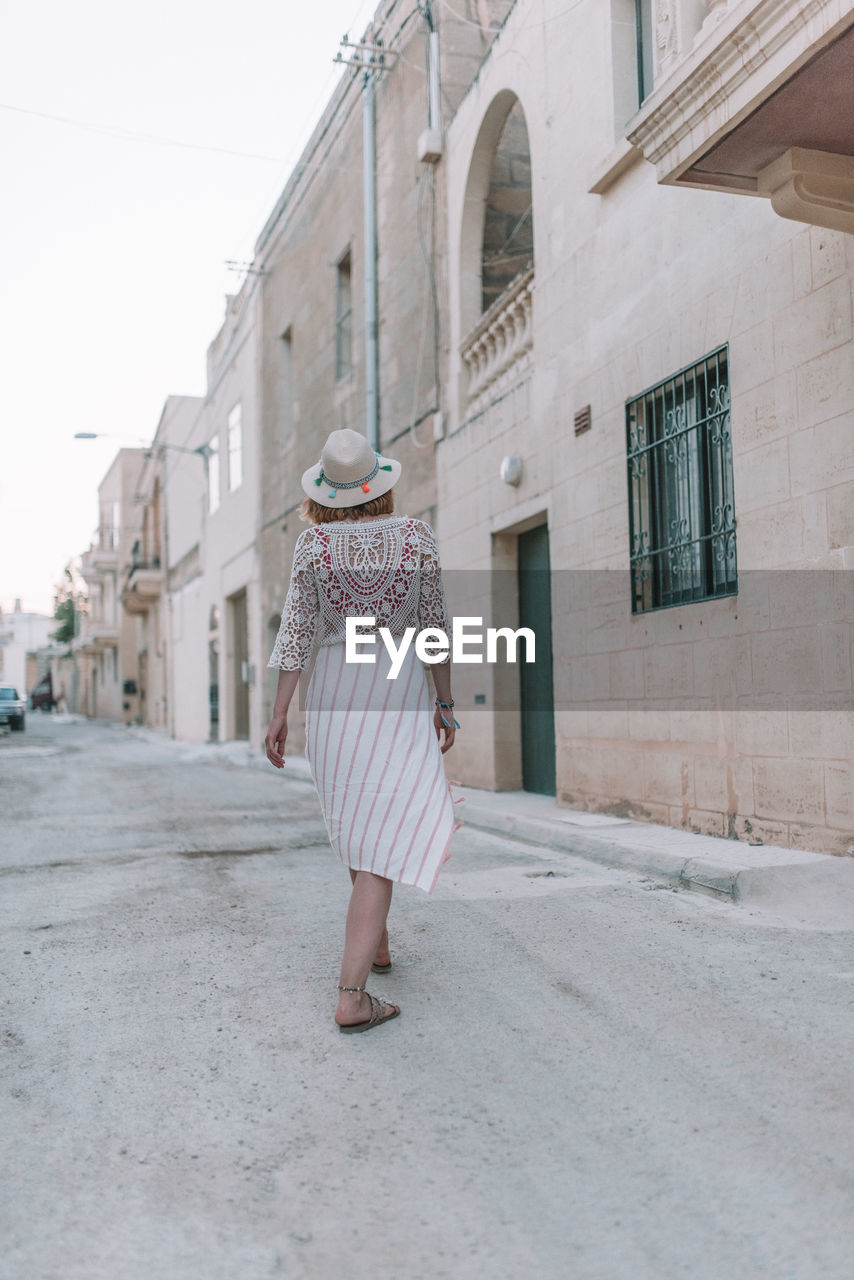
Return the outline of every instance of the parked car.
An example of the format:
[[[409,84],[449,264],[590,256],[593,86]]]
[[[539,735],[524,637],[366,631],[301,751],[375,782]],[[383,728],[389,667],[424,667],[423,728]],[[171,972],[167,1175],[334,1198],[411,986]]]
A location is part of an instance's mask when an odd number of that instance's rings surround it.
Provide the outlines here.
[[[0,717],[8,722],[12,730],[23,730],[25,726],[25,717],[26,705],[25,700],[19,697],[17,689],[10,685],[0,685]]]

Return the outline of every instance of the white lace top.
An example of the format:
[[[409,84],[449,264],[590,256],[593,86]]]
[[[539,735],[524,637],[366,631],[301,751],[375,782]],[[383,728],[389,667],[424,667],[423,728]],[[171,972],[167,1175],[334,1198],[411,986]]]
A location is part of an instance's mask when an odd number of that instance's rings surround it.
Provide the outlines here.
[[[345,619],[349,616],[375,616],[377,628],[385,626],[393,636],[400,637],[407,627],[440,629],[450,635],[437,543],[432,527],[419,519],[389,516],[360,522],[340,522],[318,525],[304,531],[297,540],[291,577],[280,626],[268,667],[292,670],[308,667],[315,639],[320,646],[345,642]]]

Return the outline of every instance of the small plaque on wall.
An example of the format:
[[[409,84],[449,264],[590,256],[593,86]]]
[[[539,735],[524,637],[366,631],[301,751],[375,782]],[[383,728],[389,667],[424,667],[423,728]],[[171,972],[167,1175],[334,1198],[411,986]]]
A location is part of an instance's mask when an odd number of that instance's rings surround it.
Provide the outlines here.
[[[576,413],[574,419],[574,431],[577,436],[591,429],[591,406],[587,405]]]

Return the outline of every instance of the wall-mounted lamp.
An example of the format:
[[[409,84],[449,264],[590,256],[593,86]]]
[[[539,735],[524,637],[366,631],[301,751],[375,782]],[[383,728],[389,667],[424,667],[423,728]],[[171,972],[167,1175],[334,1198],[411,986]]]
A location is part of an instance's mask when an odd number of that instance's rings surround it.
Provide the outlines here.
[[[500,470],[500,478],[504,483],[514,487],[518,486],[522,480],[523,472],[523,461],[521,456],[517,454],[512,454],[504,457],[501,463]]]

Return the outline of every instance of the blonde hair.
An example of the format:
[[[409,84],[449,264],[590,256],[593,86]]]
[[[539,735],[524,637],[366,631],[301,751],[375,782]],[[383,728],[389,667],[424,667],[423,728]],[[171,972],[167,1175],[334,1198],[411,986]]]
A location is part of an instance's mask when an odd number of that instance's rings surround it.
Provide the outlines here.
[[[395,501],[392,488],[383,495],[354,506],[339,508],[329,508],[309,497],[305,498],[298,511],[300,519],[313,524],[330,523],[361,517],[369,517],[393,514]]]

